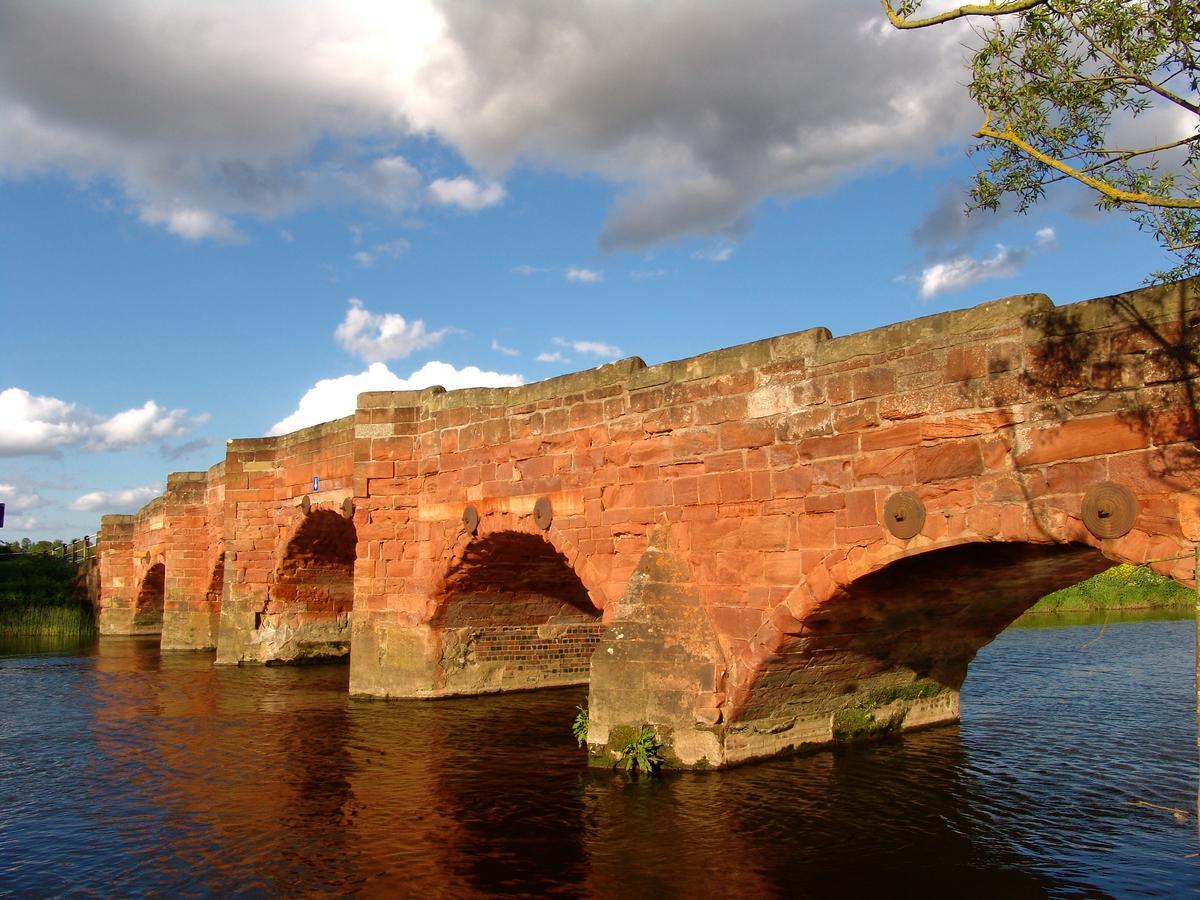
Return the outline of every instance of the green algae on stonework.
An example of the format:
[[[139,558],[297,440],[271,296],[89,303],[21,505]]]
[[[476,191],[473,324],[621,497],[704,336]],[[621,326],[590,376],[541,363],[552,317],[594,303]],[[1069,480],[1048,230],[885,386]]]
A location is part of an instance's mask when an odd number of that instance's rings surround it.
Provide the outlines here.
[[[834,713],[832,725],[832,736],[835,741],[841,742],[885,736],[900,727],[908,710],[907,706],[894,710],[885,718],[877,718],[876,713],[880,709],[898,701],[907,702],[935,697],[946,689],[936,682],[923,680],[904,684],[886,686],[865,692],[849,705]]]
[[[1180,607],[1196,603],[1195,592],[1146,567],[1121,563],[1079,583],[1047,595],[1031,607],[1026,614],[1156,608],[1165,607]]]
[[[90,606],[80,594],[75,582],[75,568],[70,562],[47,555],[24,554],[0,556],[0,633],[15,635],[89,636],[97,631]]]

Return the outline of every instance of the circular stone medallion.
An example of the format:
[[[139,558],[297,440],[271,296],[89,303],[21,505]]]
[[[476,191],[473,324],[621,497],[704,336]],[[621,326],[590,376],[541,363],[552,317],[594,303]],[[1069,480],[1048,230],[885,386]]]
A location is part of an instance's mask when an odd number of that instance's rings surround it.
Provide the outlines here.
[[[894,494],[886,501],[884,512],[884,522],[890,533],[901,540],[908,540],[920,533],[925,521],[925,510],[922,502],[914,493],[902,491]]]
[[[535,523],[543,530],[547,530],[551,525],[553,518],[553,513],[551,504],[549,498],[543,497],[536,501],[533,512]]]
[[[465,531],[470,535],[474,535],[477,530],[479,522],[479,515],[476,507],[472,505],[467,505],[462,514],[462,523]]]
[[[1128,489],[1121,485],[1111,482],[1102,482],[1089,489],[1083,498],[1082,509],[1082,517],[1085,525],[1094,536],[1101,539],[1110,539],[1122,537],[1131,530],[1136,518],[1138,507],[1136,499]]]

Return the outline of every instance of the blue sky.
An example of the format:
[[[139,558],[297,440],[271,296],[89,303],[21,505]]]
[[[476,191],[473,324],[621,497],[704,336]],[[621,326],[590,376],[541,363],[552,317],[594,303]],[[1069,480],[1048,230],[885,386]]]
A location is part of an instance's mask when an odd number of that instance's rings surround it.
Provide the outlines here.
[[[823,324],[839,335],[1026,291],[1044,291],[1060,304],[1132,288],[1165,260],[1128,220],[1096,214],[1085,195],[1063,187],[1025,216],[961,213],[974,163],[965,153],[979,116],[966,95],[961,32],[889,34],[874,2],[747,3],[697,14],[695,4],[534,3],[464,5],[344,3],[167,6],[143,0],[86,6],[0,4],[0,500],[8,504],[3,539],[69,537],[95,531],[101,513],[133,511],[160,490],[168,471],[203,469],[222,458],[225,439],[260,435],[347,414],[356,389],[526,383],[635,354],[652,363]]]

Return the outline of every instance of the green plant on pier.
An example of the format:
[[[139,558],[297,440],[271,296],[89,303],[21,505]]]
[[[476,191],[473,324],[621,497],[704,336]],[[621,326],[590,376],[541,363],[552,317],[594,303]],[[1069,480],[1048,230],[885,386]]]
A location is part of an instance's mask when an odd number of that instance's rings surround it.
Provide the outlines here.
[[[581,706],[577,706],[577,714],[574,719],[571,728],[572,733],[577,741],[578,746],[583,747],[586,741],[589,725],[589,712],[587,707]]]
[[[622,750],[616,766],[623,766],[628,771],[638,771],[652,774],[659,770],[664,760],[662,748],[652,727],[644,724],[631,738]]]

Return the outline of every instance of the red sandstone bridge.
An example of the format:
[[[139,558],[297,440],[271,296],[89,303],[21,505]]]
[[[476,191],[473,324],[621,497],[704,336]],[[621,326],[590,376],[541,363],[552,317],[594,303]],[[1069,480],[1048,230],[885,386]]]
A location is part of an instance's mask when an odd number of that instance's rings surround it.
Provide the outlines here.
[[[1184,583],[1194,584],[1193,542],[1200,541],[1200,461],[1197,401],[1200,283],[1186,282],[1057,308],[1043,295],[1026,295],[839,338],[817,328],[650,367],[636,358],[518,388],[361,394],[354,415],[283,436],[229,441],[224,460],[206,472],[171,473],[165,493],[133,516],[105,516],[100,536],[101,628],[105,635],[160,633],[163,649],[214,649],[221,664],[272,663],[349,655],[352,694],[419,699],[589,682],[591,757],[607,760],[633,727],[654,725],[673,765],[715,767],[872,731],[916,727],[957,718],[959,688],[975,653],[1040,596],[1118,562],[1145,563]]]

